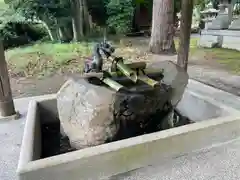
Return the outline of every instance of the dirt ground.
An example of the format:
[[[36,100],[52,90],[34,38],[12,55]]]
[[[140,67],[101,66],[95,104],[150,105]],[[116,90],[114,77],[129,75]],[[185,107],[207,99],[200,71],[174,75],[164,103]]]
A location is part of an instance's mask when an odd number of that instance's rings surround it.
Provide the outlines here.
[[[211,85],[220,89],[225,90],[236,95],[240,95],[240,77],[232,75],[227,72],[217,65],[204,63],[204,61],[198,62],[200,61],[190,61],[189,66],[189,72],[190,77],[197,80],[207,84]],[[60,74],[40,79],[32,78],[11,78],[11,85],[14,98],[27,97],[31,96],[35,96],[53,93],[57,92],[66,80],[74,74],[65,74],[59,75]],[[220,76],[224,76],[226,80],[221,80]],[[168,60],[175,58],[173,57],[168,57]],[[230,80],[235,78],[234,83]],[[157,61],[153,62],[157,64]],[[160,59],[165,59],[164,57]]]
[[[194,56],[191,56],[189,60],[189,68],[188,72],[190,76],[189,77],[221,89],[228,91],[233,94],[240,95],[240,77],[228,72],[225,67],[208,57],[202,53],[200,54],[194,54]],[[39,79],[40,78],[13,77],[11,77],[11,85],[14,98],[43,95],[44,94],[56,93],[62,85],[68,78],[75,74],[56,74],[52,76]],[[128,40],[121,42],[127,46],[132,47],[128,50],[127,48],[122,49],[118,49],[118,55],[122,55],[126,57],[126,54],[131,54],[131,61],[145,61],[149,63],[156,63],[163,60],[168,60],[176,62],[177,56],[169,56],[149,55],[146,51],[148,47],[148,39],[140,38],[134,38],[134,40]],[[133,46],[138,52],[135,57],[134,52],[124,52],[127,51],[132,51]]]

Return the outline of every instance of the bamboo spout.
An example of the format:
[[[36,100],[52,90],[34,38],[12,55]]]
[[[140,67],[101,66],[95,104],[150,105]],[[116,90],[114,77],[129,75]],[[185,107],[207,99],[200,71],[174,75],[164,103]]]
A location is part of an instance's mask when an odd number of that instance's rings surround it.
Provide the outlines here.
[[[137,76],[136,72],[135,72],[130,68],[122,62],[120,60],[117,64],[117,68],[125,75],[134,82],[136,83],[138,78],[137,77]]]
[[[142,81],[150,86],[155,88],[156,87],[160,86],[160,83],[159,82],[152,79],[145,75],[142,75],[138,76],[138,79]]]
[[[124,88],[124,86],[113,80],[109,78],[104,78],[102,81],[110,87],[116,91],[118,91],[123,88]]]

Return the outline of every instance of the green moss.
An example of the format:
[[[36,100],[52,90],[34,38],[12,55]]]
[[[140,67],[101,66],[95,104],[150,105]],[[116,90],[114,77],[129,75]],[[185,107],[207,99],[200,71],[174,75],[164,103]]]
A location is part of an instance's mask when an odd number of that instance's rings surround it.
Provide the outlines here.
[[[222,48],[202,48],[198,46],[198,42],[199,38],[192,38],[190,44],[190,58],[191,60],[191,56],[197,56],[201,61],[201,58],[204,58],[208,60],[212,61],[221,65],[227,70],[235,74],[240,75],[240,51]],[[176,40],[176,43],[178,43],[178,40]]]

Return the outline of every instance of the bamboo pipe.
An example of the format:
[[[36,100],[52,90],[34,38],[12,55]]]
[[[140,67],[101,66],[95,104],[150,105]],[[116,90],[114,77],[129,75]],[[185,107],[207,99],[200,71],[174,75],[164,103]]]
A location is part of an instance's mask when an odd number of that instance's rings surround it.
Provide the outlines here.
[[[137,73],[130,68],[121,61],[118,61],[116,64],[116,65],[120,72],[121,72],[131,80],[136,83],[137,81]],[[114,57],[111,57],[110,55],[109,60],[111,60],[112,62],[114,61]]]
[[[160,83],[159,82],[152,79],[145,75],[141,75],[137,77],[139,78],[138,79],[142,81],[150,86],[156,88],[154,87],[159,87],[160,85]]]
[[[101,80],[103,81],[103,82],[116,91],[118,91],[123,88],[125,87],[123,86],[117,82],[109,78],[105,78]]]

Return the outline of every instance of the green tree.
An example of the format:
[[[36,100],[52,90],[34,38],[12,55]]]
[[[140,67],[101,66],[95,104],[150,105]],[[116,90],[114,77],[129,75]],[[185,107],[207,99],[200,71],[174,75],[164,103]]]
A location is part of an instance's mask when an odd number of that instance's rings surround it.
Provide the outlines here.
[[[64,0],[54,0],[50,1],[40,0],[12,0],[7,2],[11,8],[15,11],[15,14],[19,14],[26,18],[26,19],[34,21],[37,21],[43,24],[43,25],[47,30],[52,41],[53,40],[59,40],[60,38],[60,32],[63,30],[61,28],[65,26],[70,15],[70,5],[68,1]]]
[[[133,16],[134,10],[134,8],[132,0],[111,0],[106,4],[108,18],[107,21],[108,26],[113,29],[118,33],[125,33],[129,31],[132,25]]]

